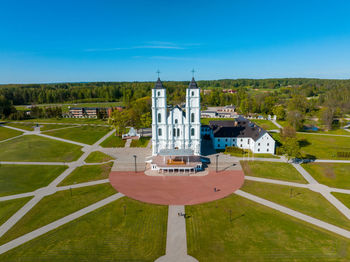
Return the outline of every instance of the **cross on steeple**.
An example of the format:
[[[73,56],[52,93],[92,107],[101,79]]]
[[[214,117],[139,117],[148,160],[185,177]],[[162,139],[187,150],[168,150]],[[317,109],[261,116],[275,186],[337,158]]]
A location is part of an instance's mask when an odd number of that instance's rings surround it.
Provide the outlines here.
[[[159,79],[159,75],[161,72],[159,70],[159,68],[156,72],[158,76]]]
[[[194,68],[191,70],[192,74],[193,79],[194,78],[194,74],[196,71],[195,72]]]

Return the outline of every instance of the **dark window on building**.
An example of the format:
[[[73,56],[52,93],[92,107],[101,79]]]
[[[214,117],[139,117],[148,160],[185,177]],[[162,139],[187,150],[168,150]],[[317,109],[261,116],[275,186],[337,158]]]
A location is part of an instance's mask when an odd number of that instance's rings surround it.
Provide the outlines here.
[[[225,141],[227,142],[228,140],[226,137]]]
[[[192,91],[191,94],[191,96],[194,96],[194,91]]]
[[[220,139],[218,139],[218,142],[220,142]]]
[[[267,146],[269,146],[269,143],[267,143]]]
[[[161,122],[161,113],[158,113],[158,122]]]
[[[244,139],[241,139],[241,143],[243,140]]]
[[[260,143],[258,143],[258,146],[260,146]]]
[[[258,149],[258,152],[260,152],[260,149]]]
[[[225,147],[227,147],[227,144],[225,144]]]
[[[239,146],[242,147],[242,144]]]
[[[161,136],[162,136],[162,129],[160,127],[158,130],[158,135]]]
[[[250,139],[247,140],[248,144],[250,144]]]
[[[177,137],[181,136],[180,135],[180,129],[178,127],[177,132]]]
[[[178,122],[178,119],[175,119],[175,124],[179,123]]]
[[[269,152],[269,149],[267,149],[267,152]]]
[[[174,127],[173,131],[173,135],[175,138],[176,134],[176,129]]]
[[[191,121],[193,124],[195,115],[194,113],[191,113]]]
[[[157,94],[157,96],[160,96],[160,91],[158,91]]]
[[[193,128],[191,128],[191,136],[194,136],[195,134],[195,129]]]

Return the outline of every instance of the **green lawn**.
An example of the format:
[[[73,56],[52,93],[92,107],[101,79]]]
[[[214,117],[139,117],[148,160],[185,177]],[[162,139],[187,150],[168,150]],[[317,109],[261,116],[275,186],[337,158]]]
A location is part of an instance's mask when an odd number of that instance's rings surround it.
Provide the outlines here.
[[[25,123],[27,122],[15,123],[10,122],[6,123],[7,126],[11,126],[17,128],[30,131],[34,131],[33,123]]]
[[[301,145],[301,152],[303,156],[309,155],[321,159],[337,159],[337,152],[350,152],[350,137],[330,136],[316,135],[304,133],[297,133],[297,137]]]
[[[51,139],[34,135],[25,135],[12,140],[1,143],[1,148],[5,148],[7,150],[0,150],[0,161],[24,161],[57,162],[61,161],[68,162],[76,160],[82,155],[81,147],[80,146]]]
[[[28,165],[0,165],[0,196],[16,194],[34,191],[35,190],[48,185],[51,182],[67,168],[67,166],[60,166]]]
[[[152,262],[159,257],[165,254],[167,222],[167,207],[147,204],[132,200],[124,197],[61,227],[16,248],[0,256],[0,261],[33,261],[32,258],[36,261],[53,261],[57,262],[76,261],[94,262],[99,261],[133,261]],[[126,214],[124,217],[124,205],[126,208]]]
[[[106,162],[110,160],[115,160],[112,157],[102,152],[98,151],[95,151],[91,153],[90,154],[85,160],[86,163],[99,163]]]
[[[0,141],[8,139],[12,137],[18,136],[24,133],[16,130],[15,130],[3,127],[0,126]]]
[[[56,129],[70,127],[70,128],[74,128],[75,125],[70,125],[54,124],[40,124],[41,128],[40,126],[40,131],[46,131]]]
[[[279,129],[274,123],[271,122],[273,121],[268,120],[252,119],[250,121],[255,123],[261,127],[262,128],[266,130]]]
[[[4,201],[0,201],[0,225],[1,225],[5,222],[15,213],[25,204],[32,198],[30,197],[26,197],[28,198],[22,198]]]
[[[65,123],[84,124],[101,124],[106,125],[108,124],[106,120],[89,118],[50,118],[44,119],[46,118],[42,119],[34,119],[36,120],[31,119],[27,120],[23,120],[22,122],[31,122],[35,121],[35,123]]]
[[[110,131],[111,130],[107,127],[97,126],[78,126],[80,127],[70,128],[59,130],[44,132],[48,135],[62,138],[91,145],[95,143],[96,142]]]
[[[305,214],[346,229],[350,230],[350,221],[319,193],[303,188],[297,188],[288,186],[250,181],[245,181],[244,185],[241,189],[244,191],[274,202],[300,212]]]
[[[302,131],[306,133],[317,134],[328,134],[341,135],[345,135],[350,136],[350,132],[347,131],[343,129],[334,129],[336,130],[322,131]]]
[[[142,137],[137,140],[132,140],[131,145],[130,143],[130,147],[147,147],[148,144],[151,138],[149,137]]]
[[[301,165],[320,183],[331,187],[344,188],[350,189],[350,164],[344,163],[310,163]]]
[[[118,147],[124,147],[126,142],[126,140],[124,140],[119,136],[114,135],[116,134],[112,134],[112,135],[102,142],[100,145],[101,146],[105,148]]]
[[[98,165],[89,165],[81,166],[77,168],[67,177],[58,185],[62,186],[67,185],[72,185],[78,183],[87,182],[96,180],[107,179],[109,176],[110,171],[113,164],[114,163],[106,163],[108,164]]]
[[[224,121],[229,120],[233,121],[236,119],[234,118],[201,118],[201,124],[204,125],[209,125],[209,122],[212,121]]]
[[[194,206],[186,206],[187,217],[186,222],[188,253],[202,262],[251,261],[333,261],[350,261],[350,241],[347,239],[287,215],[258,204],[233,194],[226,198],[216,201]],[[230,221],[230,210],[232,210],[232,216]]]
[[[349,208],[350,208],[350,196],[349,194],[345,194],[336,192],[331,192],[331,194],[332,194],[337,198],[346,206]]]
[[[0,245],[48,224],[54,221],[92,204],[116,193],[115,189],[109,184],[101,184],[103,185],[98,185],[62,191],[58,191],[57,193],[45,197],[36,205],[4,235],[0,239]]]
[[[240,161],[241,164],[244,171],[245,175],[257,177],[268,178],[288,181],[302,183],[308,183],[302,176],[291,164],[278,162],[254,161]]]

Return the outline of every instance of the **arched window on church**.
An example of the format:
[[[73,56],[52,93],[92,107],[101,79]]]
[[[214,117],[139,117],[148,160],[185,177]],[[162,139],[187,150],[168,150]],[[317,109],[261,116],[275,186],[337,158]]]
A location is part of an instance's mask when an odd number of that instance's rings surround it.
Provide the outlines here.
[[[178,124],[178,119],[175,119],[175,124]]]
[[[180,129],[178,127],[177,132],[177,137],[181,136],[180,135]]]
[[[158,113],[158,122],[161,122],[161,113]]]
[[[157,94],[157,96],[160,96],[160,91],[158,91]]]
[[[194,91],[192,91],[191,94],[191,96],[194,96]]]
[[[177,136],[176,135],[176,130],[177,129],[173,128],[173,137]]]
[[[158,135],[161,136],[162,136],[162,129],[160,127],[158,130]]]
[[[195,134],[195,129],[193,128],[191,128],[191,136],[194,136]]]
[[[191,121],[193,124],[195,115],[194,113],[191,113]]]

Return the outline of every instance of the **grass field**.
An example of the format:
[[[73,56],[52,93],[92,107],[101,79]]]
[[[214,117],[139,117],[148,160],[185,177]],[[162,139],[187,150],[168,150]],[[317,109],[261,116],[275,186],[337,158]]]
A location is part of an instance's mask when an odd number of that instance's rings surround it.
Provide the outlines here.
[[[103,185],[98,185],[62,191],[58,191],[57,193],[45,197],[36,205],[19,221],[4,235],[0,239],[0,245],[43,226],[72,213],[116,193],[115,189],[109,184],[101,184]]]
[[[235,119],[233,118],[201,118],[201,124],[204,125],[209,125],[209,122],[212,121],[222,121],[229,120],[233,121]]]
[[[58,185],[62,186],[67,185],[72,185],[78,183],[104,179],[108,179],[110,171],[113,164],[114,163],[106,163],[108,164],[98,165],[87,165],[76,168],[76,169]]]
[[[276,125],[269,120],[252,119],[250,121],[255,123],[261,127],[262,128],[266,130],[279,129]]]
[[[287,163],[274,162],[258,161],[240,161],[241,164],[244,171],[245,175],[257,177],[268,178],[288,181],[302,183],[308,183],[299,173],[293,166]]]
[[[5,222],[15,213],[25,204],[32,198],[30,197],[26,197],[28,198],[22,198],[4,201],[0,201],[0,226]]]
[[[350,221],[319,193],[303,188],[298,188],[280,185],[250,181],[245,181],[244,185],[241,189],[244,191],[255,195],[287,207],[305,214],[346,229],[350,230]]]
[[[12,137],[18,136],[24,133],[16,130],[15,130],[3,127],[0,126],[0,141],[8,139]]]
[[[344,163],[310,163],[301,165],[320,183],[332,187],[350,189],[350,164]]]
[[[114,135],[116,134],[112,134],[112,135],[102,142],[100,145],[105,148],[116,147],[124,147],[126,142],[126,140],[124,140],[119,136]]]
[[[33,135],[25,135],[12,140],[1,143],[1,148],[6,148],[6,150],[0,151],[0,161],[30,161],[51,162],[49,161],[57,162],[61,161],[68,162],[76,160],[82,155],[81,146],[71,144]]]
[[[105,206],[72,222],[42,236],[20,246],[0,256],[0,261],[31,261],[31,258],[35,258],[35,261],[53,261],[57,262],[76,261],[94,262],[99,261],[135,261],[150,262],[165,254],[167,222],[167,207],[147,204],[132,200],[124,197]],[[124,205],[126,209],[126,215],[124,215]]]
[[[317,134],[328,134],[341,135],[345,135],[350,136],[350,132],[347,131],[343,129],[334,129],[336,130],[322,131],[315,131],[317,132],[311,131],[302,131],[306,133]]]
[[[9,126],[25,130],[30,131],[34,131],[33,123],[25,123],[27,122],[15,123],[9,122],[5,124],[8,126]]]
[[[70,128],[74,128],[74,125],[70,125],[56,124],[41,124],[40,127],[40,131],[46,131],[56,129],[70,127]]]
[[[350,137],[328,136],[316,135],[304,133],[297,133],[297,137],[301,146],[301,152],[303,156],[310,155],[320,159],[333,159],[342,158],[337,157],[337,152],[350,152]]]
[[[45,118],[41,119],[37,119],[33,120],[33,119],[24,120],[21,122],[32,122],[34,121],[36,123],[67,123],[67,124],[71,123],[76,124],[99,124],[106,125],[108,124],[106,120],[90,118]]]
[[[66,166],[55,166],[33,165],[0,165],[0,196],[16,194],[34,191],[39,188],[46,186],[51,182],[67,168]]]
[[[130,147],[147,147],[148,144],[151,138],[149,137],[141,137],[140,139],[136,140],[132,140],[131,145],[130,143]]]
[[[335,234],[328,232],[279,212],[245,199],[233,194],[226,198],[213,202],[191,206],[186,206],[186,213],[189,217],[186,221],[188,253],[193,256],[201,262],[247,261],[346,261],[350,259],[350,241]],[[230,209],[232,213],[230,220]]]
[[[106,162],[110,160],[113,160],[114,158],[102,152],[98,151],[95,151],[91,153],[90,154],[85,160],[86,163],[99,163]]]
[[[98,141],[101,138],[111,130],[107,127],[95,126],[80,126],[78,127],[46,132],[44,132],[48,135],[62,138],[91,145]]]
[[[332,194],[337,198],[346,206],[349,208],[350,208],[350,196],[349,194],[345,194],[336,192],[331,192],[331,194]]]

